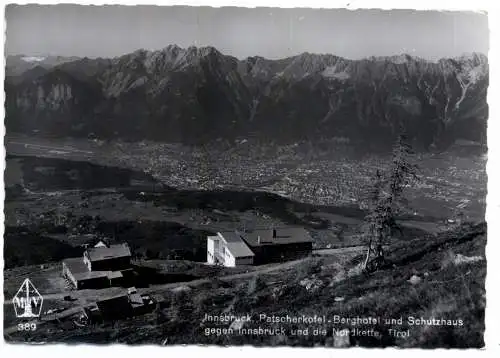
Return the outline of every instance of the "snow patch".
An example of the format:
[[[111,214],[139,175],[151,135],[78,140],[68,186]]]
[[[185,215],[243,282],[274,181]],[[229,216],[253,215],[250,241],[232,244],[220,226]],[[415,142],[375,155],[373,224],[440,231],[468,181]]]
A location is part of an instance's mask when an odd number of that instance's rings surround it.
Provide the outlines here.
[[[324,283],[323,281],[316,278],[310,278],[312,279],[306,278],[302,280],[298,283],[302,286],[308,291],[312,291],[313,292],[318,290],[322,287]]]
[[[326,69],[322,72],[322,76],[329,78],[334,78],[343,81],[349,79],[349,74],[345,71],[341,71],[337,72],[336,70],[336,66],[329,66],[325,68]]]
[[[403,64],[407,63],[408,59],[406,55],[404,54],[400,54],[402,55],[393,56],[390,58],[392,63],[397,64]]]
[[[469,80],[475,84],[483,77],[485,76],[485,74],[483,68],[480,67],[482,66],[478,66],[474,68],[469,72]]]
[[[480,256],[470,256],[470,257],[459,254],[456,254],[454,260],[454,264],[457,265],[463,264],[472,263],[484,260],[484,258]]]
[[[422,279],[418,276],[416,275],[412,275],[410,279],[407,281],[413,285],[417,285],[417,284],[421,283]]]
[[[69,154],[69,152],[56,150],[50,150],[49,153],[53,154],[62,155]]]
[[[185,286],[179,286],[172,289],[171,291],[176,293],[185,292],[190,292],[192,290],[189,286],[183,285]]]
[[[25,56],[27,57],[23,57],[20,59],[26,62],[40,62],[46,59],[46,57],[41,57],[29,56]]]

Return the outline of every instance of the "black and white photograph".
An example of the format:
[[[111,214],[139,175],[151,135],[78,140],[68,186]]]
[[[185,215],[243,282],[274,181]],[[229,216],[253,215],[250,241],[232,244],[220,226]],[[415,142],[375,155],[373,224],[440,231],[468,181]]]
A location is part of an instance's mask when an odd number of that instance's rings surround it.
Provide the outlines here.
[[[488,142],[489,14],[480,11],[178,6],[115,6],[11,4],[5,7],[5,116],[3,327],[6,344],[174,345],[351,348],[484,348],[487,223],[486,214]]]

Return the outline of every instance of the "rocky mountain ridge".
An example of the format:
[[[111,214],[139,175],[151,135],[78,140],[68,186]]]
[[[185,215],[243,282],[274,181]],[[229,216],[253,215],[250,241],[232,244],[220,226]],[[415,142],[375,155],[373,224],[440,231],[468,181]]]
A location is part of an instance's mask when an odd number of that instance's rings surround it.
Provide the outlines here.
[[[247,137],[280,142],[342,138],[353,143],[381,145],[391,141],[400,127],[404,127],[417,146],[423,149],[448,146],[459,138],[486,143],[488,64],[486,56],[475,53],[465,56],[433,62],[406,55],[349,60],[335,55],[306,53],[278,60],[271,60],[256,56],[241,60],[223,54],[213,47],[181,47],[171,45],[157,51],[140,50],[110,59],[74,59],[55,61],[53,65],[32,66],[19,73],[8,67],[14,62],[7,60],[6,76],[6,130],[26,132],[35,130],[63,136],[85,136],[91,133],[104,138],[120,137],[133,140],[147,139],[193,143]]]

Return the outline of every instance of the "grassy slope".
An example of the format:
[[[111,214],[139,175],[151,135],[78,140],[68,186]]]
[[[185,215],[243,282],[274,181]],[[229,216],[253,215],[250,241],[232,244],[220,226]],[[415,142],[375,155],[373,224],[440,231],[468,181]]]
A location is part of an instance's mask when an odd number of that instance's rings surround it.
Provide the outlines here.
[[[485,230],[483,226],[461,228],[436,238],[425,237],[393,250],[390,257],[395,265],[368,276],[357,274],[355,269],[346,267],[324,267],[314,275],[314,264],[287,278],[280,294],[272,296],[272,291],[276,292],[276,286],[263,284],[261,288],[253,289],[251,294],[238,299],[241,313],[248,312],[274,314],[300,314],[355,317],[403,318],[403,326],[381,325],[359,327],[364,328],[374,328],[383,334],[381,339],[366,337],[352,339],[351,343],[366,346],[386,346],[395,345],[407,347],[483,347],[485,293],[484,282],[486,272],[485,261],[472,264],[455,265],[450,259],[456,254],[484,257]],[[285,338],[272,337],[263,341],[269,344],[304,345],[333,345],[332,337],[304,337],[290,336]],[[462,319],[464,323],[462,327],[424,326],[409,327],[405,322],[409,316],[428,318]],[[297,284],[303,277],[317,277],[328,286],[310,294]],[[410,329],[410,336],[404,339],[388,336],[388,328],[403,330]],[[413,285],[407,281],[415,273],[422,278],[421,284]],[[219,343],[235,342],[224,338],[218,338]],[[335,328],[353,328],[348,325],[339,325]],[[337,302],[334,297],[343,297],[343,301]],[[332,325],[326,325],[327,332],[331,331]],[[175,337],[181,341],[185,340],[180,337]]]
[[[426,347],[481,347],[483,343],[485,294],[484,283],[486,272],[485,260],[476,263],[455,265],[452,260],[456,254],[485,257],[485,226],[476,226],[468,228],[461,228],[436,238],[424,237],[394,249],[388,257],[394,265],[367,277],[361,275],[352,277],[338,283],[329,290],[323,290],[315,297],[298,297],[289,304],[301,306],[301,302],[309,307],[313,306],[327,314],[344,314],[364,316],[376,316],[388,318],[396,318],[403,317],[403,325],[394,329],[402,330],[410,328],[410,337],[406,339],[395,339],[385,336],[385,340],[360,339],[357,343],[363,345],[390,345]],[[461,327],[417,326],[410,327],[404,323],[405,319],[410,316],[428,318],[462,319],[465,324]],[[421,283],[413,285],[407,281],[413,275],[417,275],[422,279]],[[345,301],[339,303],[334,301],[333,296],[343,296]],[[379,326],[380,331],[383,332],[392,326]]]
[[[44,264],[48,262],[58,261],[68,257],[80,256],[84,252],[80,249],[51,238],[35,234],[29,233],[25,234],[11,233],[7,232],[4,237],[4,248],[5,268],[8,269],[13,267],[37,264]]]
[[[395,248],[390,257],[395,265],[368,276],[357,273],[355,268],[338,266],[324,267],[315,274],[315,263],[286,278],[282,289],[274,285],[266,285],[264,278],[262,286],[249,283],[248,287],[258,286],[245,295],[243,291],[233,306],[239,313],[251,312],[255,313],[265,312],[269,315],[299,314],[353,317],[403,318],[403,325],[361,325],[360,328],[374,328],[382,334],[381,339],[366,337],[353,338],[350,344],[365,346],[442,347],[483,347],[485,294],[484,283],[486,268],[484,260],[477,263],[456,265],[449,260],[456,254],[484,257],[485,237],[485,227],[479,227],[461,228],[436,238],[424,237],[408,245]],[[333,345],[333,337],[307,337],[289,336],[265,338],[262,342],[269,344],[304,345]],[[426,326],[409,326],[405,322],[409,316],[428,318],[462,319],[464,323],[462,327]],[[311,294],[297,283],[305,277],[315,277],[323,281],[326,286]],[[409,338],[394,338],[387,333],[390,328],[410,331]],[[219,337],[216,343],[247,343],[247,339]],[[421,284],[413,285],[407,281],[415,273],[422,278]],[[175,337],[179,343],[185,342],[190,335],[186,332],[184,337]],[[349,325],[336,325],[340,329],[354,327]],[[325,328],[331,333],[332,324],[327,324]],[[335,297],[342,297],[344,301],[336,302]],[[258,343],[261,339],[253,339],[250,343]],[[192,330],[193,337],[197,330]]]
[[[480,225],[459,228],[452,232],[434,237],[422,237],[405,245],[393,248],[390,255],[393,265],[366,277],[356,269],[359,258],[352,260],[349,265],[339,261],[329,264],[314,257],[298,268],[273,274],[255,276],[251,279],[226,282],[219,280],[181,292],[166,291],[157,297],[161,302],[156,312],[129,320],[95,327],[77,328],[65,323],[53,324],[33,335],[31,339],[56,341],[101,343],[112,342],[161,344],[167,336],[169,344],[231,344],[325,346],[335,345],[331,330],[334,326],[330,323],[321,326],[329,332],[326,336],[245,336],[233,335],[205,336],[205,328],[227,328],[229,324],[202,323],[205,313],[218,314],[222,313],[251,314],[256,319],[259,313],[283,315],[317,315],[355,317],[403,318],[403,325],[359,325],[358,328],[373,328],[382,334],[381,338],[364,337],[352,338],[351,345],[371,346],[432,347],[483,347],[485,297],[484,282],[486,271],[485,261],[457,265],[453,261],[456,254],[484,257],[485,239],[485,227]],[[408,326],[406,321],[409,316],[428,318],[462,319],[465,325],[458,327],[432,326]],[[308,291],[298,283],[305,278],[316,278],[323,282],[323,287],[315,291]],[[389,328],[411,331],[409,338],[393,338],[388,333]],[[254,322],[244,326],[269,328],[280,325]],[[413,285],[407,281],[414,273],[423,279],[419,284]],[[335,325],[338,329],[354,327],[347,325]],[[282,324],[288,331],[295,326],[288,324]],[[337,301],[335,297],[342,297],[344,301]],[[307,328],[304,324],[294,328]]]

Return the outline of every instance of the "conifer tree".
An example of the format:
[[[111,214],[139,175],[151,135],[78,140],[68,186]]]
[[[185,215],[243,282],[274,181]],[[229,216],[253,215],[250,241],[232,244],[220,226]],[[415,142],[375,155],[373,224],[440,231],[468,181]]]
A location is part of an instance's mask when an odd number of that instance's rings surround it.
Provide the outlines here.
[[[400,206],[405,203],[403,195],[405,188],[418,178],[417,173],[417,166],[411,162],[414,153],[404,134],[401,134],[395,144],[393,151],[392,162],[388,170],[385,174],[378,170],[373,180],[372,188],[369,194],[369,212],[365,219],[367,226],[367,253],[363,264],[363,268],[368,271],[372,271],[384,264],[385,260],[384,246],[388,244],[394,232],[400,230],[395,218]]]

